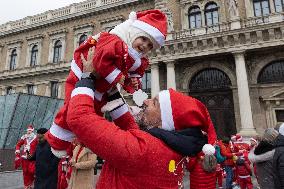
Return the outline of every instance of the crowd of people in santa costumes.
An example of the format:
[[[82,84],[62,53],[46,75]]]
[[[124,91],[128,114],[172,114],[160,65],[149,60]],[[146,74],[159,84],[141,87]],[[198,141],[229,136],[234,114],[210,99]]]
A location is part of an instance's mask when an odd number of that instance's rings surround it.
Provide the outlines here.
[[[23,135],[17,143],[15,149],[15,169],[17,169],[20,167],[22,168],[23,172],[24,188],[26,189],[30,189],[32,188],[34,183],[35,167],[35,163],[28,160],[28,155],[34,153],[38,142],[36,138],[36,134],[34,133],[34,129],[32,125],[28,125],[27,127],[26,134]]]
[[[250,150],[254,150],[258,147],[244,143],[240,135],[236,135],[231,138],[218,141],[209,113],[205,105],[196,99],[171,89],[161,91],[155,98],[144,100],[142,108],[134,109],[128,106],[120,93],[118,84],[128,92],[133,93],[142,87],[140,81],[148,65],[147,53],[164,45],[167,31],[167,20],[165,14],[158,10],[148,10],[140,12],[131,12],[128,20],[117,26],[109,32],[103,32],[89,38],[75,50],[70,73],[66,81],[64,106],[58,112],[52,125],[48,132],[44,131],[46,142],[41,132],[41,141],[36,150],[31,135],[30,131],[22,137],[16,148],[16,157],[19,157],[19,150],[22,144],[29,146],[24,151],[31,159],[49,161],[39,153],[43,151],[55,160],[51,162],[56,166],[56,171],[52,171],[56,177],[52,177],[58,189],[93,188],[89,182],[81,183],[87,174],[90,179],[97,154],[105,160],[99,179],[96,185],[96,189],[146,189],[153,189],[158,188],[171,189],[182,188],[183,172],[185,167],[190,171],[190,189],[205,189],[216,188],[217,174],[220,188],[222,184],[220,176],[224,167],[226,174],[226,188],[232,188],[234,181],[243,189],[252,187],[248,155]],[[102,115],[108,112],[114,122],[107,121]],[[28,174],[24,169],[25,164],[22,158],[24,181]],[[76,137],[80,143],[75,147],[72,143]],[[26,178],[25,186],[32,187]],[[282,158],[281,150],[277,155]],[[43,166],[41,161],[36,164]],[[280,140],[277,145],[282,145]]]

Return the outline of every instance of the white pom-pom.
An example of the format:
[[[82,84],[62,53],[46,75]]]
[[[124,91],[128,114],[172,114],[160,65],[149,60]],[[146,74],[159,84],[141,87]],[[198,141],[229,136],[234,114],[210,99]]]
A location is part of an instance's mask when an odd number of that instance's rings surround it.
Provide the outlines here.
[[[214,146],[213,146],[210,144],[205,144],[202,149],[202,152],[206,155],[214,155],[215,154],[215,150]]]
[[[129,16],[129,20],[135,21],[136,19],[137,21],[137,16],[136,12],[132,11],[133,12],[130,12]]]
[[[137,106],[142,106],[144,101],[144,100],[148,99],[148,95],[140,89],[139,90],[134,92],[133,95],[133,100]]]

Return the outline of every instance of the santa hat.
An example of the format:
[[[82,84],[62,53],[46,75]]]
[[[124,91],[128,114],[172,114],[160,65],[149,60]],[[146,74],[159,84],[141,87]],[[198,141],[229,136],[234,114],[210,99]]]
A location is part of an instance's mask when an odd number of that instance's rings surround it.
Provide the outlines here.
[[[174,130],[181,130],[192,127],[200,127],[203,132],[207,133],[208,141],[209,145],[205,145],[202,151],[206,154],[211,154],[215,152],[215,149],[213,150],[214,147],[212,146],[216,141],[217,137],[216,136],[215,130],[213,125],[208,111],[204,104],[196,99],[178,92],[172,89],[167,90],[159,92],[159,101],[161,113],[162,124],[162,128],[169,131]]]
[[[32,131],[33,133],[34,129],[32,125],[28,125],[27,127],[27,131]]]
[[[131,25],[142,30],[150,35],[159,45],[159,46],[163,46],[164,45],[167,33],[167,20],[166,15],[159,10],[145,10],[147,11],[142,11],[137,13],[133,12],[130,13],[129,18],[129,19],[134,21]]]
[[[256,143],[258,143],[256,139],[252,137],[251,139],[250,137],[250,141],[252,141]]]
[[[166,15],[159,10],[145,10],[147,11],[135,12],[131,12],[129,15],[129,19],[122,23],[118,25],[108,33],[114,34],[118,36],[129,46],[131,46],[133,41],[138,37],[140,36],[144,36],[150,39],[153,44],[154,48],[155,49],[159,47],[164,45],[165,40],[167,32],[167,20]]]
[[[242,142],[243,141],[243,137],[239,134],[235,134],[237,135],[232,135],[231,138],[232,141],[235,142]]]

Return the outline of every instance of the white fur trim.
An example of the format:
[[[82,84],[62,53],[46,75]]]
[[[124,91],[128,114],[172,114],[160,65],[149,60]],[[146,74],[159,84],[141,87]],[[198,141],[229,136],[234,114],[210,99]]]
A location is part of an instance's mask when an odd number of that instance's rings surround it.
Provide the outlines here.
[[[15,153],[15,154],[19,154],[20,152],[20,150],[16,150]]]
[[[137,20],[137,16],[136,12],[132,11],[133,12],[130,12],[129,16],[129,20],[133,20],[131,21]]]
[[[135,20],[137,21],[134,21],[132,25],[135,27],[136,27],[144,31],[153,37],[157,43],[161,46],[163,46],[165,42],[165,37],[158,29],[147,23],[139,20]]]
[[[115,68],[105,79],[111,84],[117,77],[121,72],[118,68]]]
[[[169,90],[164,90],[159,93],[159,101],[161,113],[162,124],[162,128],[170,131],[175,130],[173,118],[172,111],[171,101],[170,98],[170,94]]]
[[[141,78],[141,75],[137,74],[129,74],[127,75],[131,78],[135,77],[136,78]]]
[[[129,70],[131,72],[137,70],[141,65],[141,59],[136,59],[135,62]]]
[[[93,99],[94,99],[94,95],[95,95],[93,90],[89,88],[85,87],[80,87],[76,88],[72,91],[71,96],[71,98],[77,95],[83,95],[81,94],[86,95],[87,95],[91,97]]]
[[[94,97],[99,101],[103,100],[102,99],[103,93],[101,93],[95,90],[94,93]]]
[[[111,111],[117,107],[122,106],[120,105],[124,104],[124,102],[122,98],[120,98],[109,102],[106,103],[108,104],[106,104],[101,108],[101,112],[104,113],[108,111]]]
[[[91,37],[98,42],[99,38],[101,33],[99,33],[93,36]]]
[[[143,54],[142,53],[138,53],[135,49],[129,46],[128,47],[128,52],[129,54],[134,60],[139,59],[141,58]]]
[[[282,135],[284,135],[284,123],[282,123],[279,128],[279,133]]]
[[[110,112],[110,116],[111,116],[113,120],[115,120],[123,115],[129,111],[128,108],[129,107],[125,104],[119,108],[115,110]]]
[[[64,150],[56,150],[51,147],[51,152],[57,157],[61,159],[62,158],[66,156],[67,154],[68,153]]]
[[[213,146],[210,144],[205,144],[202,149],[202,152],[206,155],[214,155],[215,154],[215,150],[214,146]]]
[[[81,70],[76,63],[74,59],[73,59],[71,63],[71,69],[78,79],[81,80],[82,75],[82,71]]]
[[[50,133],[57,138],[58,138],[65,141],[70,142],[72,142],[73,141],[75,136],[72,132],[67,130],[60,127],[56,124],[55,125],[54,121],[50,129]]]

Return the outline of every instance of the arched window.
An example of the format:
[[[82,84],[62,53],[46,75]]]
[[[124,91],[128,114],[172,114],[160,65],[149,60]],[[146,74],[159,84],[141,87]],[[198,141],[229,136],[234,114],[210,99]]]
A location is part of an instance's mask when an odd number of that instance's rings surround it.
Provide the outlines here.
[[[267,83],[277,83],[284,82],[284,60],[280,60],[282,61],[276,61],[269,64],[262,69],[258,77],[258,83],[264,84]]]
[[[217,4],[213,2],[210,3],[208,3],[205,8],[206,26],[210,26],[218,24],[219,21],[218,8]]]
[[[14,51],[13,49],[11,53],[10,64],[10,70],[12,70],[16,69],[16,64],[17,52],[15,48]]]
[[[206,69],[202,70],[195,75],[192,79],[189,86],[190,91],[208,90],[225,89],[229,89],[231,85],[231,82],[229,78],[224,72],[214,68],[209,68],[211,69]]]
[[[59,62],[61,58],[62,44],[60,40],[58,40],[55,42],[54,49],[53,62],[56,63],[58,63]]]
[[[38,46],[36,45],[35,44],[32,48],[31,53],[30,66],[32,67],[36,65],[37,64],[38,52]]]
[[[199,7],[197,6],[193,6],[195,7],[191,7],[189,10],[188,14],[189,22],[189,26],[191,29],[196,28],[202,27],[201,26],[201,12]]]
[[[258,17],[259,16],[265,16],[270,14],[269,0],[253,0],[254,10],[254,15]]]
[[[274,0],[275,7],[275,11],[278,12],[283,12],[284,10],[283,11],[284,5],[284,0]]]
[[[79,45],[80,45],[87,39],[87,35],[85,34],[84,34],[80,36],[79,41]]]

